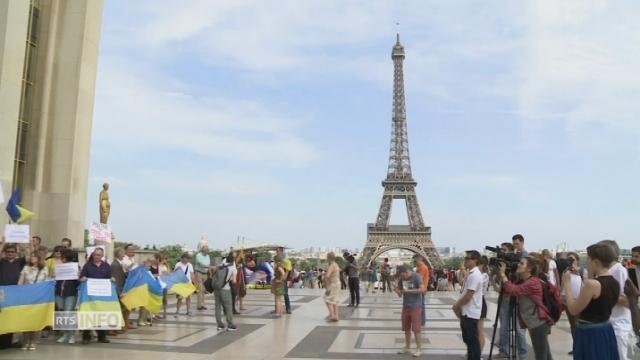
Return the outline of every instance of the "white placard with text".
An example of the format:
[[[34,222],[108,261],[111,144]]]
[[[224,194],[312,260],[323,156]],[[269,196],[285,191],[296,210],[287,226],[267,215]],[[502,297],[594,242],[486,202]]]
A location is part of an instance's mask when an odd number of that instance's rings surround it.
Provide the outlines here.
[[[29,225],[11,224],[6,224],[4,234],[5,242],[10,243],[30,243],[30,229]]]

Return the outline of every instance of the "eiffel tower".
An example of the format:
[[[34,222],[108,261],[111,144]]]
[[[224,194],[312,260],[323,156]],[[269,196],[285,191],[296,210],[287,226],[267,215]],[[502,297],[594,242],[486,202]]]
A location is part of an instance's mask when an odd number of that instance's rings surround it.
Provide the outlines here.
[[[381,254],[392,249],[407,249],[426,258],[432,266],[442,266],[442,262],[431,239],[431,228],[425,225],[418,202],[415,190],[417,184],[412,175],[409,152],[405,100],[403,68],[403,62],[405,58],[404,48],[400,42],[398,33],[396,43],[393,48],[391,57],[394,65],[394,80],[391,142],[387,177],[382,183],[384,191],[376,222],[367,226],[367,242],[362,252],[361,263],[368,266]],[[409,221],[409,225],[389,225],[393,199],[401,199],[405,201]]]

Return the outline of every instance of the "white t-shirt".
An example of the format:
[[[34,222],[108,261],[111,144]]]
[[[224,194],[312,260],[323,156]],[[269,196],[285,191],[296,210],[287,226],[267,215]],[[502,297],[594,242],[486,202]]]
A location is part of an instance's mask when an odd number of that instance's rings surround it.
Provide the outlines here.
[[[631,321],[631,314],[630,309],[619,304],[617,304],[613,307],[610,319],[610,321],[615,331],[631,331],[632,326]],[[610,268],[609,273],[612,276],[618,281],[620,285],[621,293],[624,294],[624,287],[625,283],[628,278],[628,271],[621,264],[617,262]]]
[[[488,273],[482,273],[482,280],[483,278],[482,285],[482,295],[484,296],[487,290],[490,278]]]
[[[572,273],[570,274],[571,278],[571,285],[572,293],[575,300],[579,297],[583,283],[583,280],[581,276]]]
[[[467,291],[475,291],[470,301],[466,304],[462,306],[462,315],[474,319],[479,319],[481,315],[482,305],[482,297],[483,293],[482,289],[483,283],[483,277],[478,268],[479,267],[474,267],[467,275],[465,281],[462,296],[464,296]]]
[[[557,285],[557,282],[555,276],[555,271],[553,270],[557,269],[557,265],[555,261],[556,260],[550,259],[549,262],[549,270],[547,276],[548,279],[550,283],[554,284],[552,285]]]
[[[235,278],[237,274],[237,268],[235,262],[234,262],[230,265],[227,264],[226,261],[223,261],[223,265],[227,265],[228,271],[227,276],[225,281],[228,283],[230,280],[235,279]]]
[[[192,281],[191,276],[191,275],[194,271],[193,265],[191,263],[183,264],[182,262],[178,262],[175,266],[174,271],[179,270],[186,275],[189,281]]]

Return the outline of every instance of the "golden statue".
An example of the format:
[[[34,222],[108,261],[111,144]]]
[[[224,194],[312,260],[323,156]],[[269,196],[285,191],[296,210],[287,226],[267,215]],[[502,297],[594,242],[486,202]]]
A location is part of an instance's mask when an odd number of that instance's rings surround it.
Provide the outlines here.
[[[103,189],[100,193],[100,224],[107,224],[110,213],[110,203],[108,191],[109,187],[109,183],[103,183]]]

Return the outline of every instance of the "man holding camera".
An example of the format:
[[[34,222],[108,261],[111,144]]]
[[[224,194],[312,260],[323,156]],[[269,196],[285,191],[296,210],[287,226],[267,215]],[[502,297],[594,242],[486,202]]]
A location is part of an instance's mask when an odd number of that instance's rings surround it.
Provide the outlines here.
[[[500,324],[499,341],[499,354],[494,358],[499,359],[507,359],[511,358],[509,342],[510,342],[510,330],[514,321],[514,315],[515,297],[512,301],[510,297],[504,297],[499,308],[499,320]],[[515,323],[516,343],[518,354],[520,358],[526,358],[528,349],[524,329],[521,329],[516,319]],[[504,254],[514,254],[515,249],[514,245],[517,241],[521,252],[526,251],[523,246],[524,240],[521,241],[514,236],[513,243],[505,242],[501,244],[501,252]],[[497,291],[500,291],[502,285],[499,281]]]

